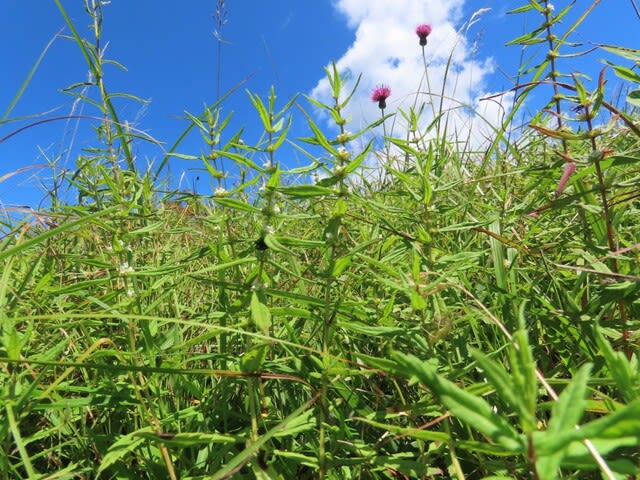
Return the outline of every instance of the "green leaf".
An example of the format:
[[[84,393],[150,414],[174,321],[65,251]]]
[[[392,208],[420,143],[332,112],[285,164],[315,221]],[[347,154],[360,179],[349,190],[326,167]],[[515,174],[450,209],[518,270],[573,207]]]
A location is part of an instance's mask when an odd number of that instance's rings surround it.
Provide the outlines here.
[[[292,117],[289,117],[287,121],[285,129],[279,136],[273,144],[271,148],[271,152],[276,150],[283,144],[287,137],[287,135],[292,124]],[[285,120],[281,119],[281,122]]]
[[[586,363],[576,374],[570,384],[567,386],[553,406],[552,411],[552,415],[546,431],[543,435],[553,437],[565,431],[574,432],[576,426],[581,420],[586,404],[585,396],[587,387],[587,383],[592,365]],[[536,462],[536,467],[540,478],[555,478],[561,465],[566,453],[566,449],[570,444],[564,448],[555,450],[546,455],[538,454]]]
[[[291,431],[295,431],[294,427],[290,432],[289,428],[297,424],[298,417],[307,415],[310,407],[317,401],[320,395],[316,395],[309,401],[299,407],[289,415],[279,424],[262,436],[248,445],[244,450],[227,462],[225,466],[209,478],[212,480],[219,480],[227,478],[252,459],[257,452],[272,438],[275,436],[291,435]]]
[[[487,436],[510,452],[524,452],[525,448],[522,438],[504,418],[495,414],[491,406],[482,398],[467,392],[456,385],[437,374],[435,368],[414,356],[395,352],[392,357],[403,367],[404,375],[408,377],[414,377],[430,389],[440,400],[458,419],[474,429]]]
[[[220,156],[222,156],[230,159],[237,163],[250,169],[262,172],[264,169],[260,167],[255,163],[245,156],[240,154],[231,152],[226,150],[217,150],[213,152]]]
[[[629,93],[627,97],[627,102],[635,106],[636,107],[640,107],[640,89],[638,90],[634,90],[630,92]]]
[[[582,438],[614,439],[629,436],[635,436],[640,440],[640,400],[635,400],[622,409],[618,410],[599,419],[591,422],[585,425],[581,428]]]
[[[183,448],[206,444],[226,444],[243,443],[247,440],[242,437],[229,435],[225,435],[217,433],[193,432],[186,432],[173,434],[169,433],[158,434],[153,432],[145,431],[134,432],[133,437],[143,438],[157,444],[163,444],[170,447]]]
[[[422,428],[410,428],[389,424],[385,424],[365,418],[357,418],[353,420],[359,421],[394,434],[426,441],[441,442],[445,443],[451,441],[450,436],[445,432],[427,430]],[[513,452],[506,451],[504,447],[500,445],[490,444],[485,442],[461,440],[456,439],[455,446],[460,449],[489,455],[502,456],[513,456]]]
[[[640,62],[640,49],[631,49],[633,48],[615,46],[613,45],[599,44],[598,46],[606,51],[622,57],[629,60],[636,62]]]
[[[506,292],[508,288],[508,284],[507,281],[508,277],[505,265],[504,248],[502,244],[498,239],[501,234],[501,226],[499,220],[495,220],[489,227],[489,230],[496,236],[490,236],[489,240],[492,253],[492,259],[496,281],[496,285],[502,290]]]
[[[315,123],[312,119],[307,113],[303,112],[306,118],[308,123],[314,134],[313,140],[323,147],[331,156],[336,157],[339,155],[337,149],[333,147],[331,143],[326,137],[322,131]]]
[[[325,242],[323,241],[302,239],[282,236],[276,236],[277,241],[282,245],[290,247],[313,248],[320,248],[325,246]]]
[[[353,355],[357,358],[361,360],[367,365],[374,368],[378,369],[388,374],[395,375],[399,374],[399,368],[398,363],[394,361],[387,358],[369,356],[358,352],[354,352]]]
[[[520,393],[522,409],[520,415],[523,430],[530,433],[536,429],[536,424],[537,384],[537,379],[535,373],[535,363],[529,343],[527,334],[525,330],[519,330],[513,334],[514,343],[518,347],[511,350],[511,356],[512,376],[514,380],[514,388]]]
[[[379,455],[374,457],[373,463],[378,466],[394,472],[401,474],[410,478],[424,478],[429,468],[424,463],[418,460],[410,452],[391,455]],[[396,474],[395,476],[400,476]]]
[[[385,424],[365,418],[357,418],[358,421],[392,433],[407,436],[421,440],[432,441],[447,442],[451,439],[448,434],[444,432],[427,430],[418,428],[410,428],[389,424]]]
[[[531,10],[535,7],[530,3],[525,5],[512,9],[507,12],[509,14],[514,14],[523,13]]]
[[[597,344],[605,359],[607,367],[619,391],[624,399],[628,402],[638,399],[640,392],[640,384],[637,362],[637,358],[634,354],[631,361],[627,359],[624,353],[614,351],[610,343],[602,335],[600,327],[596,325],[594,328],[594,336]]]
[[[551,435],[557,434],[567,429],[574,429],[581,419],[586,405],[585,395],[586,395],[587,384],[592,366],[591,364],[584,364],[575,375],[569,385],[563,391],[553,406],[551,419],[548,424],[547,432]]]
[[[56,34],[50,40],[41,52],[35,62],[30,69],[15,95],[2,116],[0,120],[0,125],[4,123],[9,117],[9,116],[23,95],[40,65],[42,61],[45,57],[49,49],[54,43],[57,38],[58,40],[58,34]],[[61,30],[57,33],[60,33],[64,30]]]
[[[303,198],[322,196],[328,195],[332,195],[336,192],[333,189],[315,185],[310,185],[295,185],[287,187],[281,188],[280,191],[284,194],[292,197]]]
[[[515,389],[513,381],[504,367],[488,357],[478,350],[471,348],[470,352],[472,356],[482,370],[490,384],[496,389],[497,396],[503,401],[514,408],[518,408],[521,398],[519,394]]]
[[[114,206],[80,218],[76,220],[62,224],[59,227],[53,228],[42,233],[12,247],[0,252],[0,261],[10,256],[15,255],[41,243],[48,239],[73,229],[100,217],[108,216],[117,212],[122,207],[118,206]]]
[[[365,149],[346,166],[344,170],[347,174],[352,172],[366,159],[372,148],[374,140],[371,140],[367,145]]]
[[[272,131],[272,127],[269,115],[265,106],[260,97],[256,94],[252,94],[251,92],[247,91],[247,93],[252,104],[258,113],[261,120],[266,131]]]
[[[636,400],[625,407],[591,422],[578,429],[565,430],[555,435],[547,435],[547,432],[537,432],[533,434],[537,455],[553,455],[573,442],[588,439],[617,439],[625,437],[636,437],[640,443],[640,400]]]
[[[240,371],[254,373],[260,370],[270,349],[270,345],[265,343],[260,343],[253,346],[246,351],[240,360]]]
[[[544,29],[539,28],[531,32],[524,34],[509,41],[505,44],[506,46],[521,45],[532,45],[544,42],[546,40],[543,38],[538,36]]]
[[[152,427],[145,427],[143,428],[121,437],[114,443],[109,448],[103,458],[98,469],[98,473],[102,472],[115,463],[131,453],[139,446],[145,442],[145,438],[140,436],[140,434],[153,432]]]
[[[276,252],[283,253],[291,254],[292,252],[283,246],[278,240],[278,238],[271,234],[267,234],[264,238],[265,244],[272,250]]]
[[[257,292],[253,292],[251,297],[250,308],[251,314],[251,318],[254,324],[266,335],[268,335],[271,324],[271,315],[269,310],[267,306],[261,302],[258,296]]]
[[[606,62],[611,66],[612,66],[614,70],[616,75],[624,80],[634,83],[640,83],[640,74],[632,69],[618,65],[613,64],[610,62]]]
[[[252,213],[260,213],[261,209],[258,208],[240,200],[232,198],[219,197],[215,197],[214,200],[217,204],[236,210],[240,210]]]
[[[188,118],[192,121],[194,125],[198,127],[203,133],[208,135],[209,134],[209,130],[203,123],[200,119],[189,112],[185,110],[184,112]],[[176,156],[176,153],[172,153],[169,155],[173,156]]]
[[[369,337],[386,337],[407,336],[407,330],[399,327],[377,326],[369,325],[353,322],[341,321],[339,324],[340,327]]]
[[[333,277],[337,277],[341,275],[351,264],[353,260],[353,255],[347,255],[342,257],[341,257],[336,260],[333,268],[332,275]]]

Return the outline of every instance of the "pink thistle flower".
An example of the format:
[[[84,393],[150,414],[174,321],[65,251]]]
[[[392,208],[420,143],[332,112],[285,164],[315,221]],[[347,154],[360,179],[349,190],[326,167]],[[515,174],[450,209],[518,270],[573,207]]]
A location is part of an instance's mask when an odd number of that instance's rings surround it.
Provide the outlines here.
[[[418,36],[420,40],[419,41],[420,45],[424,47],[427,43],[427,37],[431,34],[432,30],[432,27],[428,24],[419,24],[416,29],[416,33]]]
[[[378,106],[382,110],[386,108],[386,100],[391,94],[391,89],[384,85],[380,85],[373,90],[371,98],[373,102],[378,102]]]
[[[565,164],[564,171],[557,188],[555,192],[555,196],[558,197],[562,193],[566,186],[570,178],[576,170],[576,164],[573,162],[566,162]]]

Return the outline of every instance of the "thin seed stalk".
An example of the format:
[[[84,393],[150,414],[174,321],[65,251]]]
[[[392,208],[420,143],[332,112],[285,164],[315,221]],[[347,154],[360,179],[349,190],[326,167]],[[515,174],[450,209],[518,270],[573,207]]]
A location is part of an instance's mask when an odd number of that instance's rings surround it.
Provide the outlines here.
[[[613,253],[617,250],[617,245],[613,223],[611,208],[609,202],[606,184],[601,164],[603,156],[598,149],[596,138],[591,135],[591,148],[594,159],[594,164],[598,181],[601,201],[602,202],[603,214],[605,221],[608,247],[610,252]],[[631,353],[629,342],[629,332],[627,329],[627,316],[624,301],[620,298],[617,302],[620,313],[620,317],[622,325],[622,336],[624,348],[627,355],[630,359]],[[584,109],[585,117],[589,132],[593,132],[593,125],[589,105],[584,105]],[[615,274],[619,273],[617,258],[613,254],[609,261],[610,270]]]
[[[332,291],[335,280],[333,276],[333,269],[339,254],[337,245],[339,232],[342,226],[341,218],[338,218],[336,230],[336,238],[332,239],[329,248],[327,275],[324,284],[324,303],[323,307],[322,350],[323,364],[322,381],[320,398],[321,420],[319,431],[319,478],[324,479],[327,473],[326,427],[329,421],[328,390],[330,382],[328,376],[331,357],[331,343],[334,325],[335,309],[332,305]],[[346,161],[340,154],[336,160],[336,171],[341,171],[345,166]],[[342,176],[337,184],[340,196],[345,190],[345,180]],[[340,114],[341,109],[338,98],[334,97],[335,104],[334,109]],[[345,131],[344,124],[340,122],[339,127],[340,132],[339,137],[344,138]],[[342,141],[340,146],[344,148],[346,141]]]
[[[559,131],[563,130],[561,99],[560,101],[561,96],[558,81],[558,73],[556,69],[556,65],[555,56],[557,47],[554,41],[555,36],[553,34],[551,28],[552,22],[550,5],[548,0],[545,0],[545,16],[547,39],[549,50],[549,60],[551,69],[549,75],[554,93],[553,101],[555,105],[557,126]],[[568,154],[568,145],[566,139],[561,138],[561,142],[564,154]]]

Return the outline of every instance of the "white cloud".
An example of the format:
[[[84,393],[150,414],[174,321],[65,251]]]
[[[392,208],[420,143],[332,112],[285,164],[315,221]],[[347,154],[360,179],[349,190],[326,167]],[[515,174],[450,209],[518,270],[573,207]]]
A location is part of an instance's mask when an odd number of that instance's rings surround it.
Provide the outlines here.
[[[433,117],[431,100],[437,112],[440,107],[442,85],[445,84],[442,106],[443,110],[451,112],[448,121],[448,132],[460,139],[469,137],[474,146],[480,145],[491,129],[486,127],[483,117],[493,125],[499,124],[505,110],[495,102],[479,102],[480,98],[489,95],[487,84],[488,77],[496,69],[492,58],[479,59],[475,55],[475,47],[458,28],[473,18],[463,18],[464,0],[442,0],[436,1],[414,0],[336,0],[333,6],[346,17],[348,25],[356,31],[353,43],[336,62],[339,72],[350,72],[352,78],[344,90],[348,93],[358,75],[362,74],[360,85],[345,113],[350,120],[349,130],[356,131],[380,117],[378,106],[369,98],[376,85],[385,84],[393,90],[384,113],[392,113],[400,108],[407,112],[412,105],[426,103],[422,125],[426,125]],[[427,87],[422,51],[414,28],[420,23],[428,23],[434,28],[425,49],[430,91]],[[330,105],[331,96],[328,80],[320,79],[310,95]],[[397,115],[393,135],[404,137],[402,121]],[[502,103],[508,107],[512,96],[505,96]],[[483,21],[476,16],[472,22]],[[478,108],[480,116],[472,112]]]

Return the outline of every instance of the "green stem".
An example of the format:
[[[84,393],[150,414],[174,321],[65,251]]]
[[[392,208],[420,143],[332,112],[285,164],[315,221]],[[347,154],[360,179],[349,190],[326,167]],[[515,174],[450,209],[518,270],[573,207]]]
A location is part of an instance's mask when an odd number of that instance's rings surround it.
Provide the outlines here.
[[[609,261],[611,271],[615,274],[619,273],[619,267],[615,253],[617,249],[617,245],[613,223],[613,218],[607,193],[606,181],[604,175],[601,164],[604,155],[599,152],[595,136],[591,136],[591,148],[594,159],[594,164],[598,181],[605,222],[608,248],[612,255]],[[631,351],[629,343],[629,332],[627,329],[627,316],[624,301],[620,298],[617,302],[620,313],[620,317],[622,325],[622,336],[624,348],[626,353],[629,358],[631,357]],[[589,105],[584,105],[584,111],[589,133],[593,131],[593,127]]]
[[[9,399],[6,403],[6,407],[7,417],[11,433],[14,439],[15,444],[19,452],[25,469],[29,478],[38,478],[39,476],[34,469],[20,433],[19,428],[13,409],[13,401]]]

